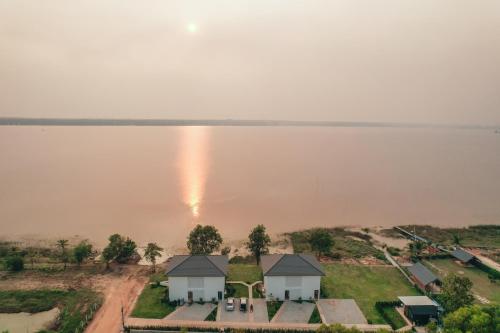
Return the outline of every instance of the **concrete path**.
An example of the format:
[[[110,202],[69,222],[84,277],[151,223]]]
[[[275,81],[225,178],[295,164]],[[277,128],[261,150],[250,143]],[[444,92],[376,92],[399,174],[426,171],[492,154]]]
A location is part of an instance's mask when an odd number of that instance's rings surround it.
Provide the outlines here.
[[[258,284],[263,282],[261,281],[257,281],[251,284],[247,284],[246,282],[242,281],[228,281],[225,283],[234,284],[241,284],[248,287],[248,308],[249,310],[252,304],[253,306],[254,301],[253,300],[253,287]],[[249,321],[251,322],[255,321],[254,314],[254,312],[249,312]]]
[[[265,323],[269,323],[267,307],[267,303],[265,299],[260,298],[258,299],[254,299],[253,302],[254,306],[254,310],[253,314],[254,322]]]
[[[272,320],[273,323],[308,323],[311,315],[315,307],[315,303],[305,302],[300,303],[292,301],[285,301],[275,315]]]
[[[173,312],[166,316],[165,319],[170,320],[175,320],[196,321],[204,321],[207,316],[215,309],[216,305],[209,303],[200,304],[196,303],[191,304],[193,305],[186,305],[179,307]]]
[[[318,310],[322,318],[326,324],[340,323],[343,324],[367,324],[367,321],[361,310],[353,299],[322,299],[317,301]]]

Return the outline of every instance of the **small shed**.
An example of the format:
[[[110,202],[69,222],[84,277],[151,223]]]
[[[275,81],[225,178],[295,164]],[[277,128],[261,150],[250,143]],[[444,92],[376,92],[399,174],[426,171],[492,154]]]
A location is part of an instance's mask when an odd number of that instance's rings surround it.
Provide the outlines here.
[[[412,322],[418,325],[426,325],[431,318],[438,319],[438,311],[439,305],[428,297],[426,296],[401,296],[398,297],[401,302],[403,306],[405,316]]]
[[[462,262],[462,263],[467,264],[472,263],[476,258],[475,256],[468,252],[463,250],[464,249],[458,249],[458,248],[451,252],[451,255]]]
[[[421,263],[419,262],[407,268],[410,273],[414,282],[416,283],[418,287],[424,291],[430,291],[436,288],[435,286],[440,285],[440,281],[438,277],[434,274],[426,267]]]

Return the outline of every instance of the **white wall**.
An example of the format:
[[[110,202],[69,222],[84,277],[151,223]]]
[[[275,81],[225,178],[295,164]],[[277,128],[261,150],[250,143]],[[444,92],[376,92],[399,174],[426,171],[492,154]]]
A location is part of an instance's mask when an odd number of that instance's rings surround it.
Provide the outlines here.
[[[278,298],[281,300],[285,300],[285,290],[290,290],[290,300],[296,300],[300,298],[304,300],[309,300],[310,298],[314,298],[314,290],[320,290],[320,286],[321,276],[306,276],[296,277],[274,276],[264,276],[264,283],[266,295],[266,299]]]
[[[201,297],[205,301],[209,302],[213,298],[218,299],[218,292],[221,291],[224,298],[225,281],[225,277],[203,277],[199,278],[177,277],[169,277],[169,299],[172,300],[184,299],[186,302],[188,299],[188,291],[193,291],[193,300],[197,302]]]

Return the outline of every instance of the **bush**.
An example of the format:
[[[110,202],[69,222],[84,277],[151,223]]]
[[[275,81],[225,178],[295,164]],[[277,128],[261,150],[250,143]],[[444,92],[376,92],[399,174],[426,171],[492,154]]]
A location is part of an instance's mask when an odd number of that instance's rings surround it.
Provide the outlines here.
[[[387,250],[391,256],[398,256],[400,255],[400,251],[402,251],[398,248],[394,247],[391,247],[391,246],[387,248]]]
[[[14,256],[7,257],[4,264],[6,269],[13,272],[18,272],[23,270],[24,268],[24,263],[23,259],[19,256],[18,255],[14,255]]]

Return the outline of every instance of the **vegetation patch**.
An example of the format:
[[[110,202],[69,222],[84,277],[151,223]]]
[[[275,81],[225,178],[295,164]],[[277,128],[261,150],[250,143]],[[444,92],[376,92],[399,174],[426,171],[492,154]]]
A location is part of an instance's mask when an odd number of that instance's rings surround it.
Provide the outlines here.
[[[258,265],[252,264],[229,264],[229,271],[227,280],[232,281],[242,281],[249,284],[262,280],[262,274],[261,270]],[[248,292],[247,286],[240,284],[228,284],[226,288],[227,288],[228,296],[235,297],[249,297]],[[261,294],[253,287],[253,297],[261,297]]]
[[[215,307],[211,312],[205,319],[205,321],[216,321],[217,311],[217,307]]]
[[[420,295],[419,291],[410,284],[396,268],[392,267],[384,267],[364,266],[340,264],[324,264],[326,276],[322,278],[321,289],[325,297],[330,298],[354,299],[362,311],[369,322],[375,324],[385,324],[385,320],[375,307],[376,301],[391,299],[397,299],[398,296],[405,296]]]
[[[86,317],[94,313],[102,303],[101,295],[89,289],[82,289],[73,291],[53,290],[9,291],[0,291],[0,312],[9,313],[27,312],[32,313],[47,311],[57,306],[61,311],[60,315],[54,327],[52,328],[54,332],[67,333],[74,333],[76,329],[80,326],[82,322],[86,323]]]
[[[308,323],[311,324],[315,324],[322,323],[318,308],[316,305],[309,319]]]
[[[400,301],[389,301],[387,302],[376,302],[376,308],[377,310],[387,323],[391,326],[393,330],[396,330],[406,326],[407,324],[405,320],[404,320],[396,309]]]
[[[435,259],[433,260],[428,260],[424,261],[425,265],[432,270],[443,279],[447,274],[452,273],[462,277],[467,277],[473,282],[472,291],[475,293],[487,299],[494,304],[500,304],[500,282],[490,278],[487,273],[474,266],[470,267],[465,267],[454,262],[454,260],[448,259]]]
[[[278,311],[282,305],[284,303],[281,301],[268,301],[267,304],[268,318],[270,322],[274,316]]]
[[[434,243],[438,243],[442,245],[452,245],[458,243],[463,246],[468,247],[483,247],[500,248],[500,225],[481,225],[471,226],[464,228],[439,228],[427,225],[410,225],[406,226],[402,226],[403,229],[412,231],[415,230],[416,234],[429,240]]]
[[[333,245],[331,248],[330,253],[324,254],[334,259],[349,258],[358,259],[368,257],[374,257],[383,261],[386,260],[383,252],[373,246],[371,242],[371,237],[368,235],[360,232],[352,231],[342,228],[329,228],[331,229],[326,229],[331,235],[333,239]],[[285,234],[290,237],[292,244],[295,253],[313,253],[310,242],[311,233],[316,229],[309,229]]]
[[[145,287],[142,292],[138,299],[134,309],[131,314],[132,317],[147,318],[155,318],[159,319],[163,318],[167,315],[175,310],[176,306],[173,302],[169,302],[168,295],[168,288],[153,284]]]

